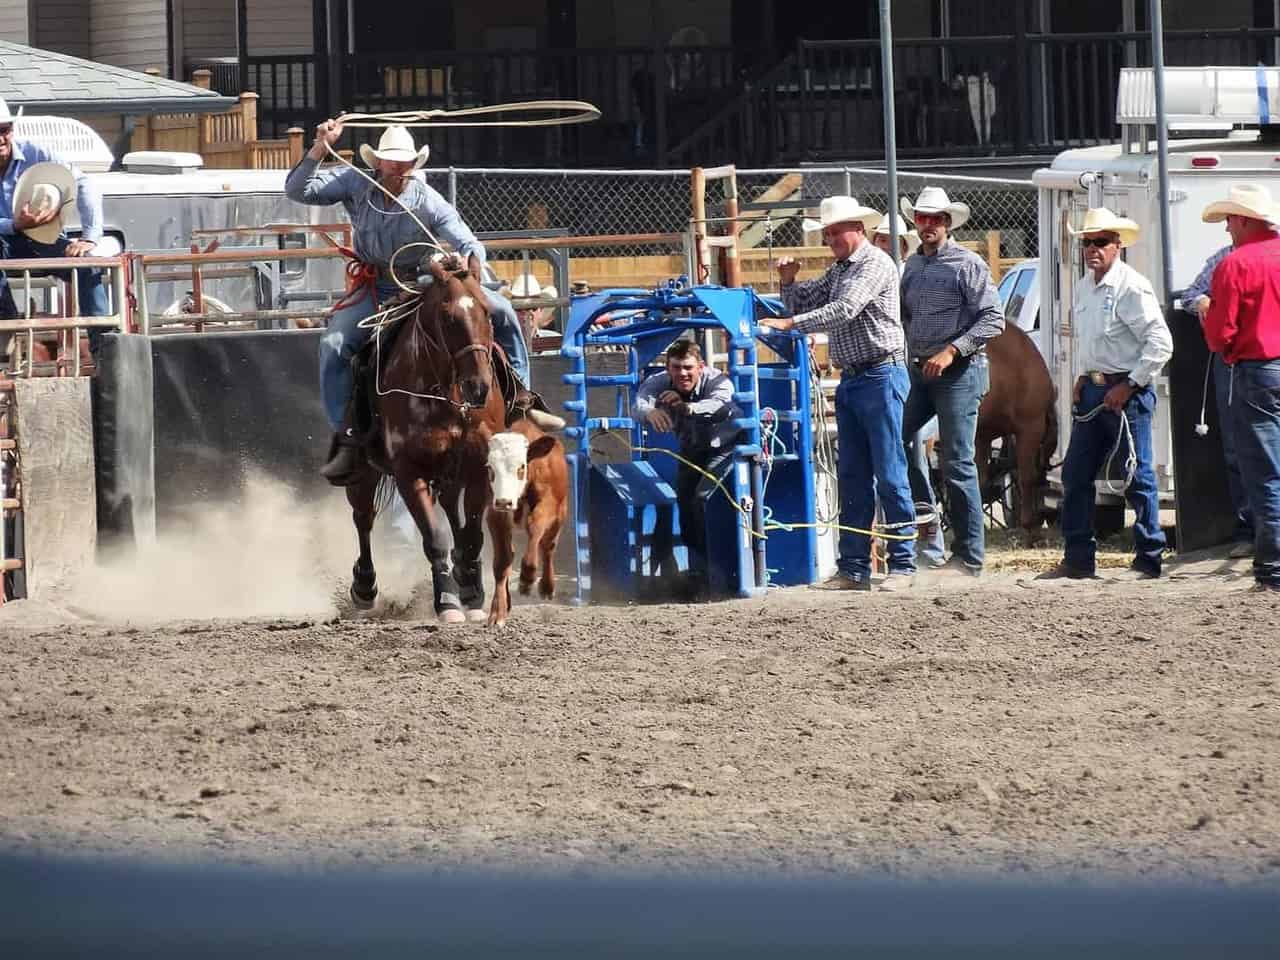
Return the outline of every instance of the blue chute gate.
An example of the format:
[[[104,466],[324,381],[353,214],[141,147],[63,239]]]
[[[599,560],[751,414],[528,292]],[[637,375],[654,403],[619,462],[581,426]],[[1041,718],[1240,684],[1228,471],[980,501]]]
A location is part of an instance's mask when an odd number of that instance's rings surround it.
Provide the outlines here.
[[[649,430],[630,415],[634,396],[656,358],[685,331],[711,331],[724,336],[741,437],[721,486],[707,500],[705,514],[709,585],[714,592],[746,597],[761,595],[768,584],[810,583],[817,579],[817,538],[813,472],[808,353],[804,338],[758,329],[757,319],[777,310],[750,290],[708,286],[688,287],[682,277],[654,290],[612,289],[572,300],[562,353],[571,365],[563,379],[575,396],[563,404],[574,422],[564,432],[571,446],[572,520],[579,603],[593,597],[614,600],[672,599],[667,573],[687,570],[688,555],[681,541],[674,480],[678,467],[674,437]],[[591,373],[587,366],[592,347],[627,351],[626,373]],[[614,417],[590,416],[587,392],[606,388],[615,390]],[[626,454],[620,461],[607,462],[600,447],[624,430]],[[758,363],[757,338],[769,343],[779,362]],[[667,529],[674,536],[671,545],[664,542]],[[592,326],[608,314],[608,325]]]

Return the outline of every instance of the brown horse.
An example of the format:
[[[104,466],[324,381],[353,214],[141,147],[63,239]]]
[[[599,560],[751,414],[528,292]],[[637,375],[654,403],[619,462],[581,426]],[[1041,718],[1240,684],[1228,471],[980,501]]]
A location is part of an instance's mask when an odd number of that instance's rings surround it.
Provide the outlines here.
[[[1012,437],[1013,454],[1016,458],[1017,502],[1020,525],[1030,533],[1039,527],[1044,517],[1043,495],[1046,488],[1046,475],[1059,437],[1054,385],[1042,356],[1029,336],[1015,325],[1007,324],[1004,331],[987,343],[990,371],[990,388],[979,409],[976,437],[976,460],[985,501],[990,480],[991,450],[994,439],[1001,436],[1006,451]]]
[[[374,374],[375,435],[370,445],[370,464],[347,490],[361,550],[353,568],[350,596],[357,608],[371,608],[377,594],[376,575],[370,552],[370,531],[379,508],[391,496],[390,481],[401,496],[420,530],[432,574],[435,611],[446,622],[484,619],[484,591],[481,573],[482,525],[491,493],[487,465],[490,436],[504,428],[506,407],[492,368],[493,334],[485,295],[476,278],[457,260],[436,260],[428,265],[434,282],[428,286],[397,336],[386,360]],[[490,516],[490,529],[505,523],[509,543],[511,515]],[[449,520],[447,531],[436,517],[437,501]]]

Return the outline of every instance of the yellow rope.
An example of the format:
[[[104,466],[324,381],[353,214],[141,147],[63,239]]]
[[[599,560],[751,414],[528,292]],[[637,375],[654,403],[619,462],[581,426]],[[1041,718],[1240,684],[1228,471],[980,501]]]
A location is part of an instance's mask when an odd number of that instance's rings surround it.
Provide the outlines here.
[[[767,521],[764,526],[764,530],[778,530],[786,532],[802,529],[828,529],[897,541],[913,541],[917,539],[917,533],[903,534],[894,534],[881,530],[857,528],[830,522],[798,523],[785,523],[778,521]],[[662,453],[670,456],[711,480],[737,512],[750,520],[749,511],[740,504],[720,479],[697,464],[669,449],[640,446],[626,444],[633,451],[647,453]],[[748,525],[747,532],[754,537],[767,540],[767,534],[757,532]]]

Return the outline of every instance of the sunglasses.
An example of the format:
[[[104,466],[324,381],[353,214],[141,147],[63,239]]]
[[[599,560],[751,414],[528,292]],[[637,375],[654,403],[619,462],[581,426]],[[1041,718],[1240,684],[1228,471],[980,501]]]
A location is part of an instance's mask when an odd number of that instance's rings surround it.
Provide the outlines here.
[[[1100,249],[1116,242],[1114,239],[1102,237],[1097,238],[1081,238],[1080,243],[1083,248],[1096,247]]]
[[[6,136],[10,135],[13,131],[13,124],[5,124],[0,126],[0,136]]]

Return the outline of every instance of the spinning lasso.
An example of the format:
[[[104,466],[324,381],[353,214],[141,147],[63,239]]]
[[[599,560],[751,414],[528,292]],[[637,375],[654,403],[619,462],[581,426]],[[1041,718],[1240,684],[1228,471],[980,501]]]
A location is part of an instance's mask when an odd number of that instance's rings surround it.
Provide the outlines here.
[[[580,124],[601,118],[601,110],[588,102],[573,100],[538,100],[449,110],[441,109],[370,114],[350,113],[339,116],[337,120],[341,125],[356,128],[378,128],[396,125],[410,127],[541,127]],[[410,246],[425,246],[444,253],[445,249],[418,216],[394,194],[337,152],[326,141],[325,148],[332,159],[351,168],[384,194],[414,220],[429,241],[407,244],[396,251],[391,258],[392,268],[398,255]],[[500,119],[503,113],[544,113],[557,111],[563,115],[528,119]],[[406,293],[417,293],[416,289],[407,287],[391,269],[391,279]],[[492,118],[468,120],[467,117]]]
[[[569,125],[591,122],[601,117],[601,110],[588,102],[573,100],[538,100],[449,110],[441,109],[371,114],[350,113],[341,116],[337,119],[345,125],[358,128],[374,128],[392,125],[411,127],[473,127],[492,126],[515,127],[539,127]],[[492,117],[509,113],[549,113],[560,113],[556,116],[513,119],[465,119]]]

